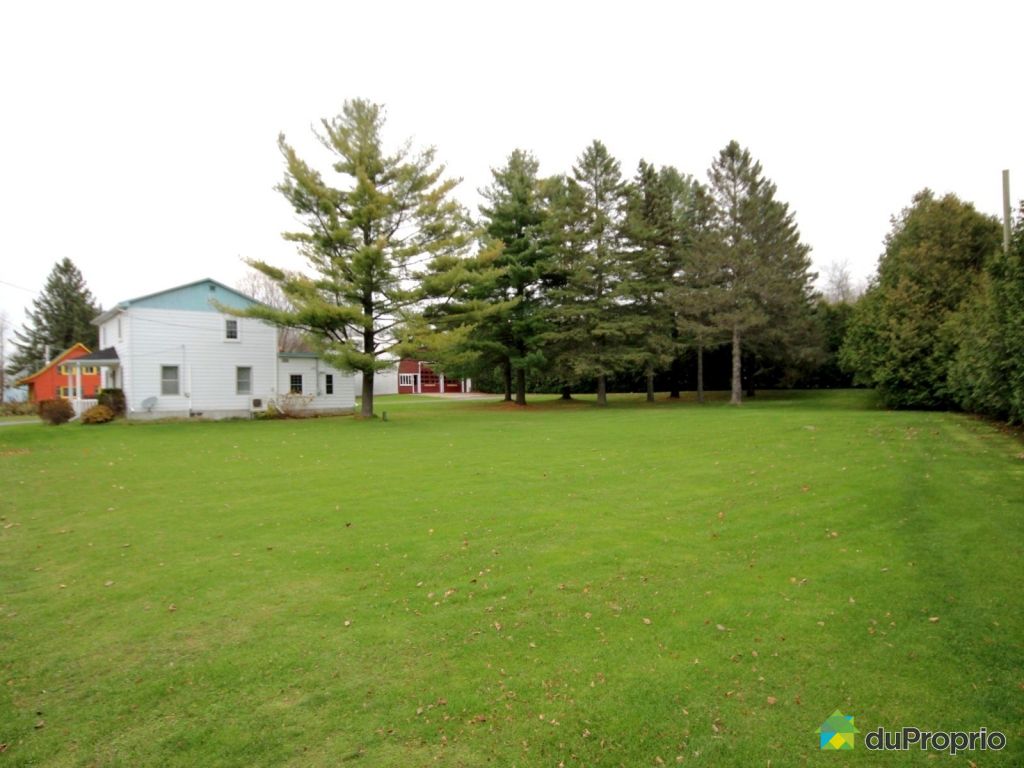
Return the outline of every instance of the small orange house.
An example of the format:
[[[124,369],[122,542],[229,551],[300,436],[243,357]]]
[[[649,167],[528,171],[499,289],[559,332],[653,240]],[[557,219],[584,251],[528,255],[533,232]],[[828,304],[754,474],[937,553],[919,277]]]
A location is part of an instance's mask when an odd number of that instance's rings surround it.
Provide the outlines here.
[[[60,398],[69,399],[76,397],[77,367],[66,365],[68,361],[90,354],[90,350],[83,343],[78,343],[59,355],[47,365],[38,371],[20,380],[18,385],[27,385],[29,402],[38,402]],[[83,366],[81,372],[82,398],[94,398],[100,386],[100,370],[94,366]]]

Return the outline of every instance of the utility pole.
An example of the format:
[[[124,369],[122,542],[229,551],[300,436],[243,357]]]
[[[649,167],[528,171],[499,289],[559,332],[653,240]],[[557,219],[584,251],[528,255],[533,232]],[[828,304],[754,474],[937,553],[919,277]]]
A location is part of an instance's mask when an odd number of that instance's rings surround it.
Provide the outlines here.
[[[1003,244],[1005,253],[1009,252],[1011,227],[1010,204],[1009,170],[1002,170],[1002,176],[1003,198]]]

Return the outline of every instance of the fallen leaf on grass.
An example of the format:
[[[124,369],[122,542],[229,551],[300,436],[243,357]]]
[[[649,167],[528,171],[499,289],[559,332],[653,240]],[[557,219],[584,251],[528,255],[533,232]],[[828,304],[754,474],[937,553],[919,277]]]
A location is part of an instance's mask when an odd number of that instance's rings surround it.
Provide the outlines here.
[[[651,625],[652,623],[651,619],[646,617],[644,618],[643,619],[643,623],[646,625]]]
[[[174,612],[178,609],[177,608],[175,604],[170,604],[168,607],[168,611],[170,612]]]
[[[776,697],[772,696],[768,696],[767,699],[767,703],[770,705],[775,705],[778,701]]]
[[[107,580],[104,584],[105,587],[109,587],[113,586],[115,582],[111,580]]]
[[[938,616],[933,616],[928,619],[930,623],[938,623],[940,619]]]

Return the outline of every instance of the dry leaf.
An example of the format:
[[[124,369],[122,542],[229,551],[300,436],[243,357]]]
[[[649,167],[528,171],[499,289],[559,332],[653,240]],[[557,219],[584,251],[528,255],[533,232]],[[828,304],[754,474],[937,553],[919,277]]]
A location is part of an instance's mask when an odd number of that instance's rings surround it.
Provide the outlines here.
[[[170,612],[174,612],[178,609],[177,608],[175,604],[170,604],[168,607],[168,611]]]
[[[767,703],[770,705],[775,705],[778,701],[776,697],[772,696],[768,696],[767,699]]]
[[[938,623],[940,619],[939,618],[938,616],[933,616],[929,618],[929,622],[934,623]]]
[[[653,623],[652,622],[650,618],[645,618],[647,617],[643,618],[643,622],[645,625],[649,625]]]
[[[724,625],[720,624],[716,624],[716,629],[719,631],[727,631],[727,629]]]

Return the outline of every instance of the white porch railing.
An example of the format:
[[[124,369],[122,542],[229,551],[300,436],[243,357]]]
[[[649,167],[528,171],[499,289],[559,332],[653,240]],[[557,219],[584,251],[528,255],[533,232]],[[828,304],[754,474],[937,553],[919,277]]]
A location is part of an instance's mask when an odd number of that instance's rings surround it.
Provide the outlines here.
[[[91,407],[98,405],[98,399],[77,399],[71,400],[75,414],[74,418],[78,418]]]

